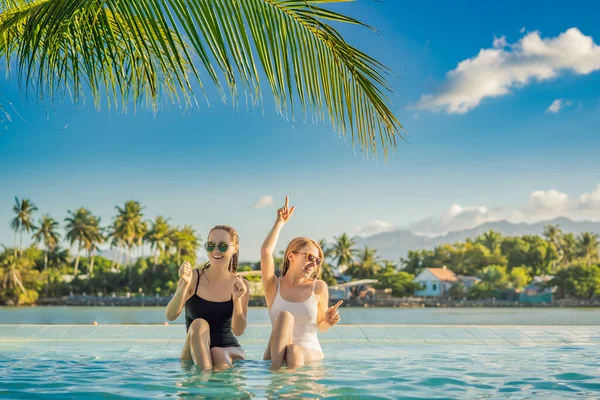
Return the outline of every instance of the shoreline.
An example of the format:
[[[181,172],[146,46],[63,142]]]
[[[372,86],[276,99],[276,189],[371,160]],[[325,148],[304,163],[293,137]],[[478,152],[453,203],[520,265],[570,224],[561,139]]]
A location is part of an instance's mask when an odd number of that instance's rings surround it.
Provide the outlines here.
[[[345,299],[341,307],[366,308],[562,308],[581,307],[600,308],[600,299],[583,300],[579,299],[562,299],[556,300],[551,303],[520,303],[516,301],[506,301],[490,299],[486,300],[455,300],[431,298],[388,298],[384,299],[359,300],[355,299]],[[119,296],[91,296],[75,295],[59,297],[39,299],[34,306],[88,306],[109,307],[113,306],[150,307],[165,307],[172,297],[153,297],[137,296],[133,297]],[[267,307],[264,297],[256,298],[250,298],[249,307]],[[334,304],[341,299],[330,298],[330,305]]]

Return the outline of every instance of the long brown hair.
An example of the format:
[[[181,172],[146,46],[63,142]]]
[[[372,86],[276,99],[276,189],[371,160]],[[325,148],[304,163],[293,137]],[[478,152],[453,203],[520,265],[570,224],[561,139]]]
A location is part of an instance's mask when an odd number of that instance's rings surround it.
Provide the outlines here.
[[[236,230],[230,226],[224,225],[217,225],[210,230],[208,238],[212,232],[216,230],[221,230],[225,231],[229,233],[232,239],[234,245],[239,245],[239,238],[238,234]],[[228,269],[230,273],[235,273],[237,269],[239,260],[239,249],[232,257],[229,264]],[[210,268],[210,261],[208,261],[203,267],[201,272],[203,273],[205,269]]]
[[[282,273],[281,277],[284,277],[287,273],[289,269],[290,261],[288,256],[290,253],[294,253],[311,244],[315,246],[318,250],[319,254],[319,258],[321,258],[323,264],[324,253],[318,243],[311,239],[306,237],[299,237],[292,240],[288,245],[284,254],[284,257],[282,269]],[[321,270],[321,266],[320,264],[316,266],[315,270],[311,276],[312,279],[319,279]]]

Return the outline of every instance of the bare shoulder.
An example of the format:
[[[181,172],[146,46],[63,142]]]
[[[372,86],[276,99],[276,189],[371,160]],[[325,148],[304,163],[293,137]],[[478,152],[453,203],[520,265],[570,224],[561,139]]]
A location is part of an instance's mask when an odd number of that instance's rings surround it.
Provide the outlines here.
[[[326,283],[322,280],[316,280],[315,287],[315,294],[320,294],[328,290],[328,287]]]

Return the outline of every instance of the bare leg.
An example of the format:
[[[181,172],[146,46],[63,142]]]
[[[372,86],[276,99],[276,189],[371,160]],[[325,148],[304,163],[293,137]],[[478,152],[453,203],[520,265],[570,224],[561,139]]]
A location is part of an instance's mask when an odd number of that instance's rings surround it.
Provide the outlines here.
[[[284,364],[287,346],[291,344],[293,333],[294,319],[291,313],[287,311],[282,311],[277,315],[271,335],[270,341],[271,369],[278,369]]]
[[[183,361],[192,361],[191,355],[190,338],[191,335],[189,329],[186,335],[184,345],[181,352],[180,359]]]
[[[264,353],[263,358],[265,360],[271,360],[270,346],[271,344],[271,337],[270,337],[266,348]]]
[[[296,368],[304,365],[305,361],[304,353],[302,349],[298,346],[294,344],[289,344],[286,348],[285,358],[286,366],[289,368]]]
[[[211,369],[212,367],[212,362],[210,348],[210,329],[206,320],[199,318],[193,321],[188,331],[191,357],[195,364],[204,370]]]

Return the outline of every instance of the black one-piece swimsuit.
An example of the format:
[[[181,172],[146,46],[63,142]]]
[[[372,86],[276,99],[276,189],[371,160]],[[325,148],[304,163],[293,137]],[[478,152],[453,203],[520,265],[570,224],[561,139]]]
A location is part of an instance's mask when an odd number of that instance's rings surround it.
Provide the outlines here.
[[[207,321],[210,331],[210,348],[217,347],[241,347],[237,339],[233,334],[232,329],[232,317],[234,306],[233,299],[223,302],[215,302],[206,300],[197,295],[197,291],[200,278],[200,273],[198,269],[198,281],[193,295],[186,301],[185,306],[186,333],[194,319],[201,318]]]

